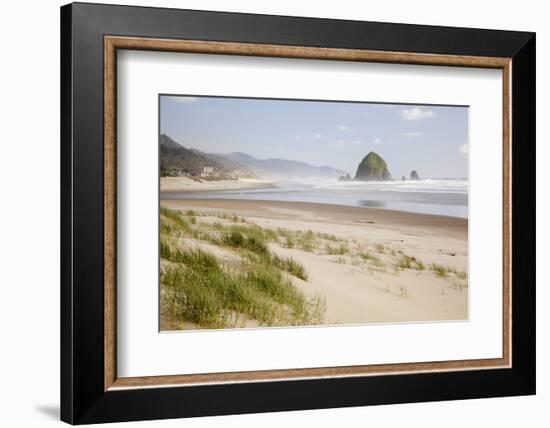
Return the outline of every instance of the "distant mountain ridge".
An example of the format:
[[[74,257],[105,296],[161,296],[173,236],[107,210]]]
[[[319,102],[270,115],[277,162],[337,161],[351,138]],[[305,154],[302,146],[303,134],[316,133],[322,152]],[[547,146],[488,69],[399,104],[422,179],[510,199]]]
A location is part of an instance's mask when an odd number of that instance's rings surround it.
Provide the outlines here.
[[[228,154],[222,155],[226,158],[237,162],[255,171],[258,175],[277,178],[300,178],[311,177],[336,178],[345,173],[341,170],[326,166],[315,166],[302,161],[291,160],[276,158],[260,159],[242,152],[234,152]]]
[[[159,139],[160,147],[160,153],[161,175],[166,176],[188,175],[193,176],[205,176],[205,168],[210,171],[209,175],[215,176],[236,178],[241,177],[254,177],[253,172],[245,166],[220,156],[207,154],[195,149],[190,148],[186,148],[165,134],[161,134]]]
[[[206,153],[194,148],[186,148],[165,134],[160,134],[160,153],[161,175],[165,176],[176,175],[204,176],[206,169],[210,176],[229,177],[235,178],[260,176],[266,178],[292,179],[312,177],[323,178],[337,178],[345,172],[328,166],[315,166],[302,161],[290,160],[277,158],[259,159],[246,153],[236,152],[227,154],[213,153]]]

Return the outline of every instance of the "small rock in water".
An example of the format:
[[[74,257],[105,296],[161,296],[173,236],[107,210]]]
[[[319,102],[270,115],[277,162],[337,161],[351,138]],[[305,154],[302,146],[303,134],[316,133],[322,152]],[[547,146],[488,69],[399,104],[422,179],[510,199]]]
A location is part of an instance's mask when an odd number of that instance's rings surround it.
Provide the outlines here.
[[[410,174],[410,180],[418,180],[420,179],[418,174],[416,170],[412,170]]]

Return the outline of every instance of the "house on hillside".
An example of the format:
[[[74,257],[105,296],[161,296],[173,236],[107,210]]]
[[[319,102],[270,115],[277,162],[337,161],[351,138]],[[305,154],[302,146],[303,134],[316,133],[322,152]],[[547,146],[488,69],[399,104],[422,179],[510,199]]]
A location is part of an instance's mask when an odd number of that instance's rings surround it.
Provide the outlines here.
[[[189,176],[188,172],[183,169],[175,167],[171,167],[167,168],[161,165],[160,170],[160,176],[163,177],[172,177]]]
[[[214,170],[214,168],[212,167],[203,167],[203,169],[200,175],[200,176],[204,178],[205,177],[209,177],[213,174]]]
[[[170,168],[169,168],[165,175],[172,177],[175,177],[184,176],[188,175],[186,171],[180,168],[172,167]]]

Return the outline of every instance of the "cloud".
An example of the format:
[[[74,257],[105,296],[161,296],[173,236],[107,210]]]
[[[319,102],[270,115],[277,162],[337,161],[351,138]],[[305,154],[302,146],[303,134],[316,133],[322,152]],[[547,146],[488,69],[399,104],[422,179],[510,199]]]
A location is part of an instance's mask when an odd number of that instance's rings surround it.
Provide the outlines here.
[[[291,138],[295,140],[306,141],[316,140],[314,141],[323,140],[325,139],[325,138],[323,134],[317,133],[319,134],[305,135],[295,135],[291,137]]]
[[[468,155],[469,149],[468,144],[464,144],[460,146],[458,150],[459,153],[464,155]]]
[[[382,139],[377,137],[373,139],[373,143],[376,144],[380,144],[382,143]]]
[[[410,121],[421,120],[427,118],[431,118],[435,117],[435,113],[431,110],[426,110],[418,107],[414,107],[409,109],[402,109],[400,112],[403,119]]]
[[[347,138],[333,138],[329,136],[319,133],[315,134],[305,135],[296,135],[289,137],[294,141],[302,143],[320,143],[332,148],[341,149],[349,148],[353,145],[358,145],[364,143],[360,139],[356,139],[350,140]],[[378,144],[382,141],[379,139],[375,139],[375,144]]]
[[[200,98],[196,97],[184,96],[172,96],[171,95],[170,100],[175,102],[187,104],[190,103],[194,103],[198,101],[199,101]]]
[[[340,131],[352,131],[352,128],[349,127],[344,125],[340,125],[336,128]]]
[[[411,132],[407,132],[401,133],[401,136],[407,138],[412,138],[424,135],[424,133],[423,132],[415,131],[409,131]]]

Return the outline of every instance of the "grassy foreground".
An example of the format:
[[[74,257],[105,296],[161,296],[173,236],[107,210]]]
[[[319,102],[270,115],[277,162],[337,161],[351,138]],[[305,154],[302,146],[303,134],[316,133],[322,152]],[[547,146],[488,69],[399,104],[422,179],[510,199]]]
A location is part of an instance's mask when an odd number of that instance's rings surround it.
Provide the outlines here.
[[[203,328],[218,328],[241,327],[252,320],[256,325],[269,326],[310,325],[321,323],[327,305],[321,296],[307,297],[293,285],[293,276],[307,282],[308,275],[303,266],[292,258],[281,258],[269,250],[268,243],[277,238],[277,234],[254,225],[239,223],[239,218],[232,218],[233,224],[227,225],[220,222],[210,225],[199,224],[196,220],[196,213],[189,211],[184,214],[161,207],[160,230],[161,283],[161,310],[177,323],[188,322]],[[201,247],[201,243],[213,244],[236,256],[230,261],[223,260],[212,252]]]
[[[182,212],[161,208],[160,230],[161,284],[161,317],[165,329],[311,325],[324,323],[328,305],[318,290],[318,275],[308,290],[309,274],[301,263],[293,257],[283,257],[279,254],[292,254],[303,261],[303,252],[311,253],[323,261],[349,265],[364,274],[382,276],[400,276],[405,271],[404,278],[423,276],[434,279],[442,286],[440,293],[445,294],[445,286],[460,290],[468,286],[467,273],[443,264],[425,262],[416,256],[405,254],[399,244],[370,240],[358,240],[307,230],[261,227],[252,221],[233,214],[200,212],[189,210]],[[397,296],[409,298],[408,282],[404,279],[397,284]],[[391,290],[387,279],[379,282],[386,292]]]

